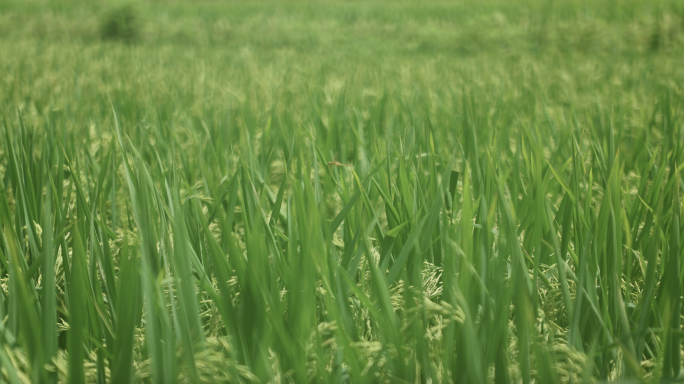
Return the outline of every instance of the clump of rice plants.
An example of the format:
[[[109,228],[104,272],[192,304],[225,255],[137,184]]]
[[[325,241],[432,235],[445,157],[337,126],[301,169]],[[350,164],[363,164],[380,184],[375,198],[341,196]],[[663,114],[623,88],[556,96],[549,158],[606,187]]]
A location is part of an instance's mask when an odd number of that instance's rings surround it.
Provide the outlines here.
[[[132,5],[129,4],[123,5],[108,11],[101,22],[100,31],[102,38],[106,40],[116,40],[128,43],[134,42],[140,38],[140,29],[138,17]]]
[[[668,40],[667,50],[621,44],[640,34],[640,20],[673,8],[620,1],[617,14],[600,3],[586,2],[581,14],[565,3],[518,2],[525,12],[504,3],[461,5],[397,3],[371,4],[328,3],[312,10],[309,4],[139,3],[139,12],[152,22],[150,38],[134,45],[24,37],[1,42],[0,81],[0,381],[14,383],[405,383],[671,383],[682,376],[682,196],[684,98],[677,38]],[[478,49],[443,50],[439,47],[467,47],[468,41],[451,38],[470,34],[469,19],[497,23],[499,32],[484,33]],[[612,52],[572,48],[583,36],[553,34],[589,24],[596,27],[592,45],[616,43]],[[396,22],[416,32],[412,39],[359,42],[348,37],[368,30],[403,33]],[[221,28],[244,38],[243,45],[218,46],[206,34]],[[548,16],[544,48],[527,46],[539,36],[528,15]],[[49,16],[68,26],[70,19],[100,9],[65,7]],[[334,44],[304,48],[296,42],[315,41],[323,31]],[[7,12],[30,14],[40,8],[14,5]],[[429,37],[431,49],[417,55],[415,48]],[[172,38],[180,30],[198,44]],[[471,18],[450,22],[464,12]]]

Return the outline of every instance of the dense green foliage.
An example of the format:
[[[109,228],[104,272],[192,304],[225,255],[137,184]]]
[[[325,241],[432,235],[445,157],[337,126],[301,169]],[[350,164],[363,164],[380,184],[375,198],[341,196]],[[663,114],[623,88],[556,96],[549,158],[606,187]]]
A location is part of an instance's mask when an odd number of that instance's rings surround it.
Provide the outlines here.
[[[684,103],[684,6],[678,1],[601,0],[416,2],[158,2],[2,1],[0,14],[0,382],[155,382],[487,383],[674,382],[682,370],[682,190]]]

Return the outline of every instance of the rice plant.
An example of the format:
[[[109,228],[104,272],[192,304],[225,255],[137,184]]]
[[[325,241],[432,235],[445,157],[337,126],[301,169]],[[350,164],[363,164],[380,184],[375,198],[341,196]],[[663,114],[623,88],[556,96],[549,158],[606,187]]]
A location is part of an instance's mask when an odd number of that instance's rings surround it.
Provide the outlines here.
[[[0,21],[0,382],[19,383],[565,383],[669,383],[682,381],[682,300],[684,271],[682,238],[683,82],[684,13],[679,2],[544,2],[517,0],[517,7],[504,2],[466,3],[268,3],[135,3],[138,43],[95,40],[105,5],[77,3],[0,2],[7,17]],[[652,49],[652,26],[658,26],[658,49]]]

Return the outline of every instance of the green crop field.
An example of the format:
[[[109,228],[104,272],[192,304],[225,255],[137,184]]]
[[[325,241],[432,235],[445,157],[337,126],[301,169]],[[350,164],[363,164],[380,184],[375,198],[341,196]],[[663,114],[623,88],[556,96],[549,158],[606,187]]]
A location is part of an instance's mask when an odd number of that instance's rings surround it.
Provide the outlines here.
[[[332,1],[0,0],[0,383],[603,383],[683,383],[684,209],[684,2],[677,0],[590,0]]]

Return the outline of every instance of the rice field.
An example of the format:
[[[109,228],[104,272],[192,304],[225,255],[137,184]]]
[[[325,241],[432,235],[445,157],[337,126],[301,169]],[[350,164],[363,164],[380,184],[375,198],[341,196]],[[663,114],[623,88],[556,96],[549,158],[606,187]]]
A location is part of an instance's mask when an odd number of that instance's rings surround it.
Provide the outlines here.
[[[0,383],[684,383],[682,336],[684,257],[682,206],[684,151],[684,4],[675,0],[368,1],[158,1],[0,0]]]

